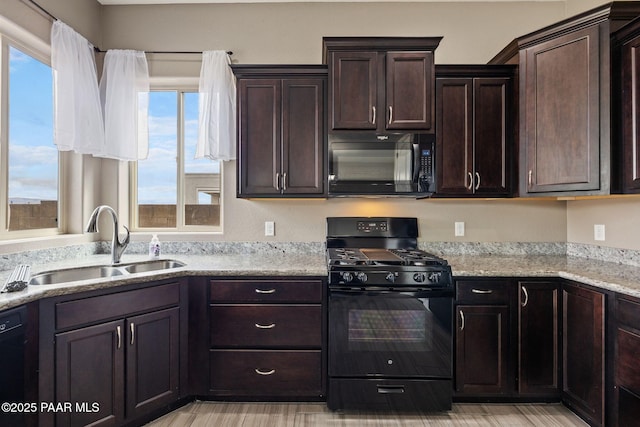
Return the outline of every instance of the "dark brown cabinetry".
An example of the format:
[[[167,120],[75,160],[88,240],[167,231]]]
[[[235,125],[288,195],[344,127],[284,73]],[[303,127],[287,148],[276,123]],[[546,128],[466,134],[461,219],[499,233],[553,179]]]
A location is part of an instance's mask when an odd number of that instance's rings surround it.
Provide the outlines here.
[[[461,280],[456,282],[456,288],[455,375],[455,395],[467,397],[490,396],[506,396],[512,392],[513,387],[510,375],[512,371],[510,364],[510,303],[509,284],[507,280]]]
[[[210,368],[209,395],[268,399],[279,398],[302,399],[321,398],[325,393],[325,363],[323,353],[325,315],[322,310],[323,288],[321,280],[212,280],[210,284],[209,329],[209,362]]]
[[[396,130],[413,130],[433,133],[435,129],[434,88],[434,51],[441,39],[440,37],[418,38],[386,37],[325,37],[323,41],[324,55],[324,63],[328,64],[330,77],[329,84],[329,125],[331,130],[372,130],[380,132]]]
[[[509,196],[512,191],[512,175],[514,130],[512,118],[516,112],[512,88],[517,68],[510,66],[436,66],[436,122],[438,131],[436,135],[437,175],[437,196],[463,196],[470,195],[493,196]]]
[[[559,398],[561,374],[559,360],[561,360],[560,341],[560,326],[561,312],[559,283],[552,281],[542,281],[520,280],[518,284],[519,297],[518,308],[518,394],[524,396],[550,398]]]
[[[563,315],[562,335],[563,343],[563,402],[592,425],[604,426],[605,420],[605,294],[572,282],[565,282],[562,287]]]
[[[254,66],[234,65],[233,70],[237,78],[239,154],[238,167],[238,197],[268,197],[323,196],[325,192],[325,118],[326,66]]]
[[[612,105],[618,97],[614,92],[616,76],[611,61],[611,34],[640,14],[640,2],[612,2],[517,39],[493,59],[491,63],[520,63],[519,75],[520,133],[519,154],[520,195],[576,195],[609,194],[612,190],[612,166],[611,150],[617,143],[612,120]]]
[[[93,424],[118,425],[141,418],[155,410],[177,401],[181,395],[180,369],[184,361],[181,356],[180,337],[181,283],[175,282],[146,288],[111,294],[72,299],[68,296],[41,303],[41,314],[51,314],[56,325],[45,327],[41,321],[41,344],[54,342],[53,348],[46,345],[41,354],[41,369],[52,367],[53,377],[44,374],[40,384],[41,398],[51,402],[67,402],[72,405],[87,405],[85,409],[41,414],[41,425],[71,426]],[[53,340],[47,337],[47,331],[53,332]]]
[[[616,299],[616,316],[614,329],[615,343],[614,366],[614,390],[612,416],[614,426],[637,426],[640,422],[640,366],[637,361],[640,353],[640,299],[627,296],[618,295]]]
[[[640,193],[640,75],[638,71],[640,67],[640,17],[625,26],[614,35],[614,51],[612,55],[614,64],[618,64],[621,68],[615,73],[619,78],[619,86],[614,87],[622,98],[613,100],[614,116],[622,119],[612,122],[616,129],[615,135],[619,138],[619,144],[616,148],[616,159],[619,163],[619,167],[614,172],[616,191],[624,193]]]

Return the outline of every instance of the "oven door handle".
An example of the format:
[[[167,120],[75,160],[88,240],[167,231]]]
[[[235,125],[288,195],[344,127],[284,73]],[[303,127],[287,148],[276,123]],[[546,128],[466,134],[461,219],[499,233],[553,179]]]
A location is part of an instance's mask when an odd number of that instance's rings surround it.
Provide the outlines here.
[[[402,385],[377,385],[377,392],[380,394],[401,394],[405,392],[405,387]]]
[[[454,297],[454,289],[435,289],[431,290],[427,289],[421,289],[407,288],[395,290],[383,289],[385,290],[354,288],[342,288],[340,289],[330,289],[330,295],[336,295],[353,296],[357,295],[368,296],[402,297],[425,298]]]

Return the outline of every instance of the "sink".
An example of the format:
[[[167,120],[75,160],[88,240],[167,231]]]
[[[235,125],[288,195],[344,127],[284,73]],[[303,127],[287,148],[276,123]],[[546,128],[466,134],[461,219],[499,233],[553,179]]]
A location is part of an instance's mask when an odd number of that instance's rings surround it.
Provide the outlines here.
[[[137,273],[147,272],[170,269],[177,268],[185,266],[185,264],[179,261],[173,260],[159,260],[155,261],[142,262],[128,265],[122,267],[125,271],[132,274]]]
[[[33,276],[28,285],[53,285],[93,279],[108,278],[116,276],[125,276],[131,274],[158,271],[182,267],[186,264],[176,260],[154,260],[122,265],[110,266],[95,266],[81,267],[50,271],[43,272]]]
[[[83,267],[52,271],[43,272],[33,276],[28,285],[51,285],[92,279],[105,278],[123,275],[124,273],[120,268],[108,266],[92,266],[88,267]]]

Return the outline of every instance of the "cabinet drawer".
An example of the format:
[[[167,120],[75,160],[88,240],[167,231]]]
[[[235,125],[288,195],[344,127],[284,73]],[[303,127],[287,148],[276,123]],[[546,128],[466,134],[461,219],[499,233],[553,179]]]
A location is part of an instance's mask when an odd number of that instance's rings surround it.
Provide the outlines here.
[[[617,385],[625,387],[636,394],[640,395],[640,367],[637,358],[640,353],[640,335],[623,329],[617,329],[617,342],[618,352],[616,362],[616,381]]]
[[[56,329],[61,329],[93,323],[103,320],[124,317],[132,314],[180,304],[179,282],[136,290],[57,303],[55,308],[56,320]]]
[[[278,305],[257,304],[253,305],[210,305],[210,328],[211,332],[210,341],[212,347],[234,347],[257,348],[278,347],[317,348],[321,347],[322,316],[321,305]]]
[[[474,303],[483,304],[491,303],[500,304],[509,304],[509,287],[508,282],[504,281],[456,281],[456,303],[476,304]]]
[[[304,303],[320,303],[322,299],[322,281],[318,280],[277,281],[267,280],[231,280],[213,281],[210,282],[210,293],[212,302],[237,302],[241,303],[262,302],[271,302],[276,303],[281,302]]]
[[[210,389],[217,394],[228,395],[274,396],[283,395],[297,396],[306,395],[318,395],[322,393],[322,379],[321,354],[320,350],[280,351],[248,350],[210,350]]]
[[[623,324],[635,329],[640,330],[640,303],[625,299],[619,297],[617,301],[616,316],[617,320],[619,324]]]

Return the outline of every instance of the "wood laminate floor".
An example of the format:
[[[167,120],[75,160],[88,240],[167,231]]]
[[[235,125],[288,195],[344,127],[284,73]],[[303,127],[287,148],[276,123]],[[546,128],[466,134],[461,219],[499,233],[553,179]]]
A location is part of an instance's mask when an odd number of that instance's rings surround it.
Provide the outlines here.
[[[166,415],[147,425],[149,427],[202,427],[206,426],[227,427],[349,427],[391,427],[420,426],[449,427],[454,426],[477,427],[531,427],[535,426],[554,427],[572,426],[579,427],[588,425],[561,404],[454,404],[452,412],[425,414],[426,415],[352,412],[330,412],[323,403],[237,403],[196,401]]]

